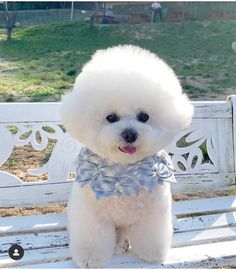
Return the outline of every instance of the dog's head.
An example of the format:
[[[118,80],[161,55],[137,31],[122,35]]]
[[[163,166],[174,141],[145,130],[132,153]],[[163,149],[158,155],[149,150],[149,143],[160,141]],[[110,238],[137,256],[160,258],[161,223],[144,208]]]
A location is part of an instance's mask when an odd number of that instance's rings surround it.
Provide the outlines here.
[[[70,133],[74,137],[87,146],[90,150],[103,157],[114,162],[123,163],[134,163],[148,156],[152,155],[169,144],[174,137],[181,129],[185,128],[190,124],[193,113],[193,108],[188,99],[182,92],[181,86],[176,76],[171,68],[156,55],[138,47],[126,45],[127,46],[119,46],[98,51],[84,67],[82,71],[76,80],[74,88],[72,92],[64,97],[61,110],[63,124]]]

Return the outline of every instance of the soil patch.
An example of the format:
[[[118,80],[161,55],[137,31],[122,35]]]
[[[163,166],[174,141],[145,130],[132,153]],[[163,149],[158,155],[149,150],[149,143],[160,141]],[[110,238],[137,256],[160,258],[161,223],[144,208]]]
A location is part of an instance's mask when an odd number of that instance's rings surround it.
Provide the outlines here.
[[[14,149],[7,161],[6,163],[1,166],[0,165],[0,170],[9,172],[10,173],[15,175],[21,179],[21,180],[26,182],[33,181],[40,181],[48,179],[46,174],[39,176],[34,176],[28,173],[27,171],[30,167],[32,169],[40,167],[47,161],[50,155],[51,154],[47,151],[50,151],[50,146],[43,151],[38,151],[33,148],[33,147],[29,144],[22,147],[14,147]]]
[[[24,216],[39,215],[52,213],[56,213],[65,212],[66,210],[66,204],[56,204],[52,205],[48,205],[32,206],[21,207],[13,208],[0,208],[0,215],[1,217],[18,216]]]

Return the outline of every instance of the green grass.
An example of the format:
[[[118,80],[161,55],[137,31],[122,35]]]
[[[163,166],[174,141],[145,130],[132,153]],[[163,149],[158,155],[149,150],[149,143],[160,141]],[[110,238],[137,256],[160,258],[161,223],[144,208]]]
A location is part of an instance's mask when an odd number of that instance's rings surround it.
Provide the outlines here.
[[[31,101],[49,101],[59,100],[61,95],[72,87],[75,78],[84,64],[96,50],[120,44],[134,44],[148,49],[158,54],[163,58],[173,67],[180,79],[185,90],[192,98],[201,99],[214,99],[235,89],[236,81],[236,55],[232,50],[231,45],[236,35],[236,21],[219,21],[217,22],[196,22],[174,23],[129,25],[113,25],[106,27],[96,27],[92,29],[85,23],[54,24],[45,26],[39,26],[25,29],[15,30],[12,42],[6,42],[3,31],[0,32],[0,58],[5,60],[0,62],[0,94],[1,100],[12,102],[24,100]]]

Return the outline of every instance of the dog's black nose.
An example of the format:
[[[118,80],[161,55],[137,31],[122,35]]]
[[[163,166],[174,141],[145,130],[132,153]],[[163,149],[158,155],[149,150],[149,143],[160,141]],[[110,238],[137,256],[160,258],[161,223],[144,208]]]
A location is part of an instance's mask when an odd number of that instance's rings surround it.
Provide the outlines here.
[[[138,136],[137,132],[135,130],[131,129],[125,129],[121,134],[121,135],[124,139],[126,142],[130,143],[135,142]]]

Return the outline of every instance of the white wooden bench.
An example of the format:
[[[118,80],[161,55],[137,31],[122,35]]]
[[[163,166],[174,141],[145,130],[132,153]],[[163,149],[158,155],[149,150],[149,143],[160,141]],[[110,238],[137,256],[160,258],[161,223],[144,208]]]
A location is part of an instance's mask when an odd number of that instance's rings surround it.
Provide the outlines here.
[[[48,145],[48,139],[56,139],[57,141],[49,160],[43,167],[36,169],[29,168],[28,172],[36,176],[47,172],[48,177],[46,181],[34,182],[22,182],[18,177],[0,170],[0,207],[4,208],[46,204],[62,203],[67,202],[73,180],[68,178],[69,174],[75,171],[74,160],[81,146],[67,134],[60,126],[59,109],[59,103],[16,103],[8,104],[0,103],[0,165],[6,162],[13,150],[13,146],[21,146],[31,143],[34,148],[41,151]],[[229,100],[220,102],[193,102],[195,109],[195,115],[190,128],[181,133],[167,150],[171,155],[176,171],[177,184],[173,186],[173,192],[177,193],[205,191],[235,190],[236,158],[236,96],[232,96]],[[164,265],[146,263],[136,258],[130,254],[126,256],[114,256],[108,267],[113,268],[137,268],[146,267],[150,268],[201,267],[218,267],[232,264],[236,264],[236,196],[230,196],[174,202],[173,209],[178,218],[176,222],[172,248]],[[69,255],[68,242],[68,235],[66,229],[66,215],[62,213],[44,215],[9,217],[1,217],[0,222],[0,267],[49,268],[76,268]],[[12,244],[20,244],[25,250],[24,257],[18,261],[11,260],[8,255],[8,250]],[[41,141],[35,139],[40,132]],[[11,131],[14,126],[14,132]]]

